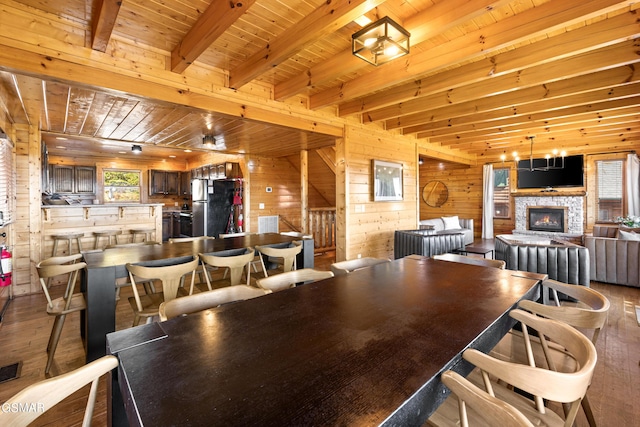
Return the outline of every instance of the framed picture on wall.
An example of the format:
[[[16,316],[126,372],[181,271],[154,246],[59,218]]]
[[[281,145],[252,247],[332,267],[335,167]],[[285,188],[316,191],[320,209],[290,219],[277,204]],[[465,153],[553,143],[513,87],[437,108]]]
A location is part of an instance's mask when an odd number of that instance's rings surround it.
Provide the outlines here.
[[[397,163],[372,159],[373,196],[373,201],[398,201],[403,200],[403,167],[401,163]]]

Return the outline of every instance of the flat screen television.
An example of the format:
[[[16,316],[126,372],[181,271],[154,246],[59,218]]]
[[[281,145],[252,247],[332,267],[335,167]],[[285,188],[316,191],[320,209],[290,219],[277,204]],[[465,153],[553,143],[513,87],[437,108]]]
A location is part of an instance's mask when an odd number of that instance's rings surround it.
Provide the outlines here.
[[[584,187],[583,155],[565,156],[563,169],[553,169],[546,171],[532,170],[523,170],[530,168],[530,163],[529,159],[519,161],[518,168],[523,168],[517,171],[517,188],[522,189],[566,187]],[[546,167],[546,158],[533,159],[533,167]],[[556,161],[556,165],[560,165],[561,161],[558,157]]]

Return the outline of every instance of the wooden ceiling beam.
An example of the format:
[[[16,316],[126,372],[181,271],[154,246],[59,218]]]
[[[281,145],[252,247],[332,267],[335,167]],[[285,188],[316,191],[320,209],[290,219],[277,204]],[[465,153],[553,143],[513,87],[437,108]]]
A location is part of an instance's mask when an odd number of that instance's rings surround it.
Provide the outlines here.
[[[417,53],[412,53],[364,75],[337,86],[310,96],[310,108],[316,109],[361,97],[369,93],[372,87],[382,90],[407,82],[412,81],[459,63],[482,59],[492,53],[538,36],[544,36],[548,33],[629,6],[629,1],[609,0],[566,0],[562,2],[548,2],[488,26],[469,33],[432,49]]]
[[[526,85],[524,89],[514,90],[501,94],[475,98],[471,100],[443,106],[439,103],[432,108],[408,115],[390,119],[385,122],[387,129],[406,128],[415,126],[440,120],[448,120],[452,118],[500,108],[507,106],[514,108],[522,104],[574,94],[569,87],[551,94],[546,83],[542,82],[530,87]],[[629,46],[616,50],[625,60],[618,64],[610,64],[611,68],[630,64],[631,57],[635,55],[634,62],[640,62],[640,58],[637,54],[628,51]],[[606,69],[603,64],[601,68],[596,65],[595,69]],[[574,62],[579,70],[579,62]],[[624,56],[626,50],[628,55]],[[551,82],[554,80],[546,80]]]
[[[336,31],[385,1],[383,0],[335,0],[326,2],[313,11],[273,40],[268,42],[266,46],[255,53],[248,59],[231,71],[229,84],[233,89],[238,89],[294,55],[306,47],[328,34]]]
[[[635,13],[628,12],[615,17],[528,45],[467,65],[431,76],[420,84],[418,91],[414,82],[370,96],[360,101],[353,101],[340,106],[340,116],[362,112],[364,121],[377,121],[421,111],[434,105],[434,96],[441,96],[446,93],[446,103],[457,102],[464,98],[481,97],[510,90],[514,87],[521,87],[578,75],[580,71],[566,61],[571,58],[640,36],[640,26]],[[592,72],[597,66],[587,64],[583,61],[583,73]],[[390,105],[383,107],[374,107],[382,103]]]
[[[476,18],[489,10],[508,3],[508,0],[485,0],[470,2],[466,0],[452,0],[445,3],[435,4],[424,11],[413,16],[402,24],[411,34],[411,45],[416,45],[428,39],[444,32],[460,24]],[[275,99],[282,100],[303,92],[306,88],[325,83],[341,75],[345,75],[370,66],[369,64],[354,56],[350,50],[345,50],[325,61],[314,66],[306,72],[279,84],[274,89]]]
[[[214,0],[209,6],[201,15],[185,36],[171,52],[171,70],[177,73],[181,73],[191,64],[239,19],[255,2],[255,0],[232,1],[226,0]]]
[[[96,5],[95,10],[96,16],[93,16],[91,20],[92,24],[92,40],[91,45],[92,49],[102,52],[106,52],[107,46],[112,34],[115,23],[119,13],[122,1],[120,0],[96,0]]]

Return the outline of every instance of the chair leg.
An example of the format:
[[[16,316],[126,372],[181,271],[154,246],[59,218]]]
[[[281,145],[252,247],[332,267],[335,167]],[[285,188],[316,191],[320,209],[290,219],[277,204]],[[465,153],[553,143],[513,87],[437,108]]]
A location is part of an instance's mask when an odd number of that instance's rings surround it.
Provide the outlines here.
[[[587,395],[585,395],[581,403],[583,409],[587,419],[590,426],[591,427],[596,427],[597,425],[590,404],[588,400]]]
[[[53,359],[59,340],[66,315],[59,315],[57,321],[56,325],[55,323],[56,328],[52,331],[53,335],[53,339],[51,343],[51,347],[49,351],[48,359],[47,364],[45,369],[45,373],[48,374],[52,363]]]
[[[132,326],[134,327],[138,325],[140,321],[140,316],[137,312],[134,317],[133,324]]]
[[[46,350],[48,352],[50,351],[54,335],[55,335],[55,330],[56,330],[59,319],[59,318],[57,315],[54,319],[54,323],[53,323],[51,331]]]

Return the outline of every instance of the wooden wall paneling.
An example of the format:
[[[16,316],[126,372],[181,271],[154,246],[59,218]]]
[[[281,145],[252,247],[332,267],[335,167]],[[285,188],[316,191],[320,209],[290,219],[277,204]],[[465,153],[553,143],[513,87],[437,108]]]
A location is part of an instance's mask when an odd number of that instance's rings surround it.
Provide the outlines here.
[[[327,207],[335,207],[335,173],[326,166],[319,158],[317,154],[317,150],[308,151],[308,205],[310,208]],[[298,171],[299,155],[287,156],[292,166]],[[330,199],[334,203],[329,203]]]
[[[300,228],[301,207],[300,178],[299,167],[293,168],[288,158],[276,158],[256,157],[251,159],[252,164],[251,171],[251,180],[249,189],[251,196],[249,209],[253,214],[250,219],[250,230],[258,232],[258,216],[278,215]],[[279,226],[284,232],[286,227],[281,219]],[[272,192],[267,192],[267,187],[271,188]],[[260,204],[264,204],[264,209],[260,209]]]
[[[345,259],[369,256],[393,258],[393,238],[395,230],[417,228],[417,191],[416,187],[417,165],[415,140],[400,136],[391,136],[358,126],[349,126],[346,139],[346,144],[348,151],[348,180],[345,184],[348,189],[348,200],[345,204],[349,214],[345,229],[349,239],[345,247],[344,255]],[[391,202],[373,202],[372,189],[372,163],[374,159],[401,163],[403,167],[403,200]],[[337,160],[341,154],[337,145]],[[337,252],[336,259],[341,260]],[[340,189],[336,193],[340,196]]]
[[[306,233],[308,232],[308,213],[307,215],[309,204],[309,154],[307,150],[301,150],[299,163],[300,165],[300,187],[301,195],[300,224],[300,231]]]
[[[474,236],[477,238],[481,236],[482,230],[482,165],[470,166],[427,160],[420,168],[419,190],[420,220],[446,216],[456,215],[461,218],[474,218]],[[422,191],[427,182],[433,180],[441,180],[448,188],[448,198],[442,207],[429,207],[422,198]]]

